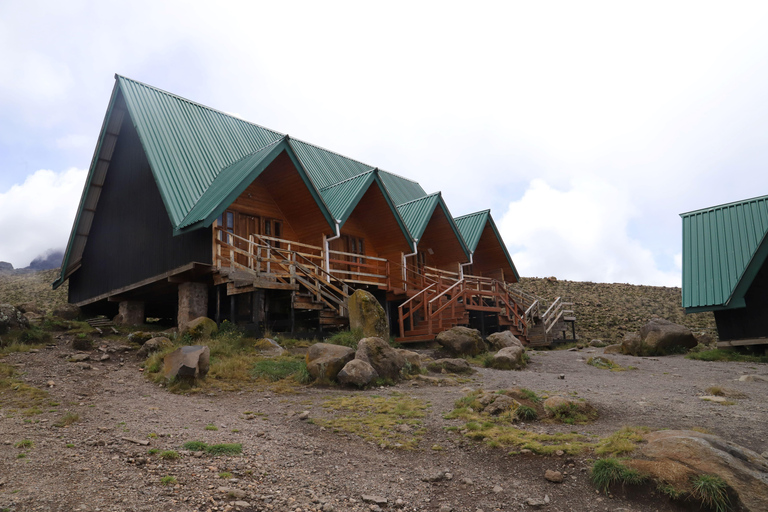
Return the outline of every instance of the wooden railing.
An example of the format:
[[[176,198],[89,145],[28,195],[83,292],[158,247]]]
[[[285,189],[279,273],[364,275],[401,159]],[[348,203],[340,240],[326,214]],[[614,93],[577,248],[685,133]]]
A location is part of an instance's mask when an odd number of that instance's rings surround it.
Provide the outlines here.
[[[383,286],[390,287],[390,263],[387,259],[378,257],[357,254],[340,251],[329,250],[329,255],[330,273],[345,281],[378,286]]]

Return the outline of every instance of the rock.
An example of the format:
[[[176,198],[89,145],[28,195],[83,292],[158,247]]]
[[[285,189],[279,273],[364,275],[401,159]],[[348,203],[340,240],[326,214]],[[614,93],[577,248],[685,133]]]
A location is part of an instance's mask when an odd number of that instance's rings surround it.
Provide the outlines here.
[[[147,446],[151,443],[147,440],[140,440],[132,438],[124,437],[120,438],[124,441],[143,446]]]
[[[82,337],[76,336],[72,341],[72,349],[80,351],[88,351],[92,350],[93,346],[92,340],[88,337]]]
[[[554,483],[562,483],[564,478],[561,472],[552,470],[546,470],[544,477],[547,480]]]
[[[260,338],[255,342],[254,347],[257,350],[263,353],[276,356],[282,355],[286,351],[277,342],[269,338]]]
[[[198,339],[204,337],[209,337],[218,331],[218,327],[215,321],[206,317],[199,317],[179,327],[180,328],[179,333],[182,335],[188,335],[193,339]]]
[[[743,505],[750,511],[768,511],[768,460],[757,453],[716,436],[692,431],[666,430],[649,433],[646,437],[647,443],[641,447],[641,453],[652,461],[629,460],[628,465],[648,472],[653,476],[668,482],[679,489],[689,488],[691,476],[698,474],[716,475],[723,479],[735,492]]]
[[[739,377],[739,381],[742,382],[768,382],[768,376],[760,375],[751,374],[747,375],[743,375]]]
[[[384,506],[389,502],[386,498],[378,496],[372,495],[362,495],[361,498],[363,502],[375,504],[380,506]]]
[[[359,329],[364,337],[377,337],[389,340],[390,334],[385,310],[372,294],[364,290],[357,290],[347,299],[347,305],[349,313],[349,325],[351,330],[355,330]]]
[[[147,340],[137,352],[137,358],[145,359],[151,354],[162,350],[168,348],[172,346],[171,340],[165,337],[155,337]]]
[[[80,308],[72,304],[65,304],[57,306],[53,311],[52,315],[67,320],[74,320],[80,317],[81,313]]]
[[[496,416],[506,412],[511,412],[517,409],[521,404],[514,399],[506,395],[499,395],[491,394],[491,396],[495,396],[495,399],[482,410],[484,412],[493,416]]]
[[[722,396],[706,395],[704,396],[699,396],[699,400],[700,399],[704,401],[709,401],[719,403],[724,403],[728,401],[726,397]]]
[[[3,261],[0,261],[0,272],[11,272],[15,269],[11,263]]]
[[[469,364],[466,360],[458,358],[445,358],[443,359],[439,359],[428,363],[427,367],[430,371],[439,372],[443,370],[450,373],[471,373],[473,371]]]
[[[404,370],[407,368],[411,371],[407,373],[419,373],[422,367],[422,357],[419,353],[404,349],[395,349],[405,358],[405,365]]]
[[[324,381],[330,381],[336,379],[337,375],[345,365],[355,357],[355,352],[352,348],[343,346],[324,343],[318,343],[310,347],[307,352],[305,358],[308,372],[314,379]]]
[[[595,339],[590,341],[589,346],[594,347],[604,347],[608,344],[607,343],[599,339]]]
[[[501,486],[497,485],[493,487],[492,491],[497,494],[503,492],[503,488]]]
[[[705,333],[696,337],[698,344],[707,347],[715,348],[717,342],[716,339]]]
[[[148,332],[140,331],[136,331],[131,333],[127,337],[128,341],[142,345],[149,340],[153,338],[153,334]]]
[[[249,502],[239,500],[234,502],[233,501],[233,505],[238,508],[247,508],[251,506]]]
[[[454,508],[450,505],[446,504],[442,504],[440,507],[439,512],[453,512],[454,510]]]
[[[622,352],[622,344],[613,344],[613,345],[606,346],[604,350],[604,354],[621,354]]]
[[[12,328],[27,328],[29,324],[28,320],[20,310],[9,304],[0,304],[0,335]]]
[[[698,345],[696,338],[688,328],[660,318],[654,318],[640,329],[639,333],[626,335],[622,344],[622,353],[638,356],[661,355],[676,352],[683,352]]]
[[[353,359],[346,364],[337,375],[336,378],[339,383],[347,385],[354,385],[358,387],[363,387],[369,384],[379,376],[375,369],[367,362],[359,359]]]
[[[363,338],[358,343],[358,347],[355,355],[355,359],[369,363],[375,370],[379,377],[387,379],[396,380],[400,377],[400,373],[405,365],[405,359],[401,353],[390,346],[388,342],[381,338],[375,337]]]
[[[72,356],[67,360],[70,362],[81,362],[85,361],[90,360],[90,355],[81,353],[80,354],[76,354]]]
[[[491,363],[491,367],[498,369],[507,370],[519,369],[525,366],[523,358],[524,350],[522,346],[513,345],[500,349],[493,357]]]
[[[478,330],[461,326],[457,326],[437,334],[436,341],[447,350],[454,355],[466,355],[473,356],[486,351],[486,346],[482,339]]]
[[[304,420],[308,420],[310,416],[310,412],[308,411],[303,411],[298,415],[298,419],[304,421]]]
[[[550,500],[549,499],[546,495],[544,499],[530,498],[526,498],[525,503],[529,506],[535,508],[539,508],[544,506],[548,504]]]
[[[44,313],[40,308],[38,304],[34,302],[27,302],[22,304],[17,305],[16,308],[24,314],[31,313],[38,314],[42,314]]]
[[[210,349],[206,346],[195,345],[191,346],[184,346],[165,356],[164,363],[163,373],[166,379],[170,379],[175,377],[192,378],[204,377],[208,373],[210,358]]]
[[[494,333],[487,337],[486,340],[491,350],[497,351],[506,347],[517,346],[523,348],[522,342],[509,331],[503,331],[501,332]]]

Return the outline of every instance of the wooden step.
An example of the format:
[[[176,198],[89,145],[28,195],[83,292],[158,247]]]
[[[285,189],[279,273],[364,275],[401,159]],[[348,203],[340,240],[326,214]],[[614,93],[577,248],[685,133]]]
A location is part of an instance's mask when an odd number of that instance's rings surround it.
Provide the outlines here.
[[[408,335],[404,337],[400,337],[395,339],[396,342],[401,343],[412,343],[419,342],[432,341],[435,339],[435,335],[430,335],[413,335],[412,336]]]
[[[302,302],[294,301],[293,305],[295,309],[310,310],[322,310],[326,308],[325,304],[320,303],[308,302]]]
[[[348,319],[341,317],[327,317],[319,316],[319,324],[322,326],[344,326],[348,324]]]

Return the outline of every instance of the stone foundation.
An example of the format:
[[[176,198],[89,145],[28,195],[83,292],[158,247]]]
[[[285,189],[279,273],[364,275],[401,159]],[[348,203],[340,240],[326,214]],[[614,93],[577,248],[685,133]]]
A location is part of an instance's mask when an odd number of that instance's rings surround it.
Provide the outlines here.
[[[119,304],[119,316],[123,325],[139,325],[145,323],[145,306],[143,301],[121,301]]]
[[[191,282],[181,283],[178,287],[178,309],[177,322],[179,329],[183,328],[185,324],[199,317],[207,315],[208,309],[208,287],[206,283]]]

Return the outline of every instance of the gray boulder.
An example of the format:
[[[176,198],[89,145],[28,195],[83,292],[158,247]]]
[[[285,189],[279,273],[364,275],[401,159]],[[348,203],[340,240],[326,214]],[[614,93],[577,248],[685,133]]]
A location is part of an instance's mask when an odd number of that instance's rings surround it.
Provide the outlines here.
[[[498,351],[493,357],[491,364],[492,367],[497,369],[510,370],[519,369],[525,366],[525,363],[523,358],[524,350],[521,346],[508,346]]]
[[[352,348],[343,346],[324,343],[318,343],[310,347],[307,352],[305,358],[308,372],[314,379],[324,381],[330,381],[334,380],[343,367],[355,357],[355,352]]]
[[[458,358],[443,358],[445,359],[440,359],[430,362],[427,367],[431,371],[436,372],[440,372],[444,371],[448,373],[471,373],[474,371],[466,360]]]
[[[7,332],[10,328],[27,328],[29,324],[28,320],[20,310],[9,304],[0,304],[0,334]]]
[[[495,395],[495,396],[492,402],[485,406],[483,412],[496,416],[506,412],[513,412],[520,406],[519,402],[513,398],[506,395]]]
[[[688,328],[660,318],[654,318],[640,329],[640,333],[631,333],[626,335],[622,343],[622,353],[637,356],[662,355],[677,352],[683,352],[698,345],[697,339]]]
[[[218,331],[218,326],[215,321],[207,317],[198,317],[178,327],[181,329],[179,331],[181,335],[187,334],[193,339],[197,339],[210,336]]]
[[[494,333],[487,337],[486,340],[491,350],[497,351],[507,347],[516,346],[523,348],[522,342],[509,331],[503,331],[501,332]]]
[[[378,301],[371,293],[364,290],[357,290],[347,299],[347,305],[349,313],[349,322],[351,330],[361,330],[363,337],[377,337],[388,340],[390,336],[386,313]]]
[[[404,349],[397,349],[400,354],[404,357],[406,365],[410,369],[410,373],[419,373],[423,365],[422,357],[419,353],[412,351]]]
[[[406,361],[404,356],[398,351],[393,348],[384,339],[375,337],[361,339],[358,343],[358,347],[355,355],[355,359],[361,360],[370,364],[376,371],[380,377],[395,380],[399,378]]]
[[[163,372],[166,379],[171,379],[175,377],[190,378],[196,378],[203,377],[208,373],[210,361],[210,349],[206,346],[192,345],[194,346],[184,346],[165,356]]]
[[[74,320],[78,318],[81,314],[80,308],[72,304],[65,304],[58,306],[53,310],[52,315],[67,320]]]
[[[663,476],[668,480],[671,475],[678,477],[680,482],[669,482],[677,488],[686,488],[692,476],[704,474],[720,476],[736,494],[747,511],[768,511],[768,460],[758,453],[716,436],[693,431],[668,430],[654,432],[646,436],[647,443],[641,449],[641,454],[652,460],[632,460],[629,465],[649,473],[653,476]]]
[[[278,344],[275,340],[268,338],[259,338],[254,345],[254,348],[263,354],[271,356],[278,356],[282,355],[286,350]]]
[[[339,383],[347,385],[353,385],[359,387],[363,387],[369,384],[379,376],[375,369],[367,362],[359,359],[353,359],[344,366],[341,371],[337,374],[336,378]]]
[[[156,337],[152,338],[145,342],[137,352],[137,357],[141,359],[145,359],[151,354],[172,346],[171,340],[165,337]]]
[[[436,341],[453,355],[466,355],[473,356],[486,351],[486,346],[482,339],[478,330],[461,326],[457,326],[437,334]]]

